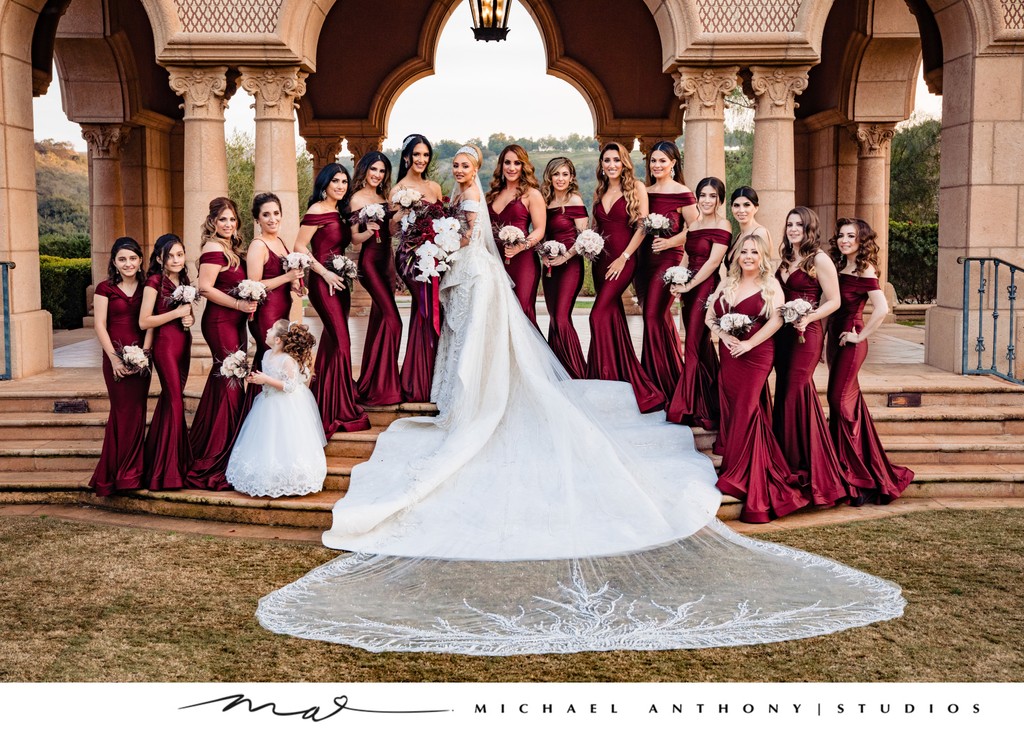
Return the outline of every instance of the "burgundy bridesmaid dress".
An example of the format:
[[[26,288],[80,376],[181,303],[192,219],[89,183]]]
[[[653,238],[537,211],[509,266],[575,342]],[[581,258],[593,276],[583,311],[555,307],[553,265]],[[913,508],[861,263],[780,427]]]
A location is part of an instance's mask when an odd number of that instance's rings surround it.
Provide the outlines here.
[[[150,372],[131,375],[115,381],[112,366],[104,354],[102,361],[102,370],[111,406],[105,430],[101,456],[89,483],[98,496],[107,496],[118,490],[133,490],[143,487],[143,465],[147,404],[151,376]],[[138,285],[134,294],[129,297],[117,286],[105,281],[96,286],[95,294],[108,298],[107,331],[116,350],[129,345],[143,346],[144,334],[139,325],[143,285]]]
[[[348,318],[351,299],[350,289],[336,290],[332,296],[328,284],[315,273],[311,271],[308,284],[310,301],[322,320],[323,328],[317,350],[310,387],[319,408],[325,433],[328,438],[339,430],[347,432],[369,429],[369,418],[356,403],[355,390],[351,368],[351,351]],[[310,247],[312,256],[321,263],[326,263],[336,255],[343,255],[350,238],[350,228],[342,223],[339,213],[333,211],[321,214],[305,214],[300,225],[318,227],[312,236]]]
[[[416,281],[410,260],[415,259],[413,250],[400,250],[396,254],[396,266],[404,282],[411,297],[411,306],[405,355],[400,369],[400,384],[403,402],[430,402],[436,354],[442,319],[439,303],[432,284]]]
[[[185,477],[193,459],[187,428],[184,405],[184,391],[189,372],[192,340],[191,332],[177,318],[154,329],[152,361],[160,381],[161,391],[150,425],[145,444],[145,475],[144,486],[150,490],[179,489],[185,487]],[[154,274],[147,279],[146,286],[154,289],[157,294],[153,314],[161,315],[179,307],[170,300],[176,285],[163,274]]]
[[[372,234],[362,245],[358,261],[359,280],[371,297],[372,302],[362,356],[360,375],[356,385],[357,399],[362,405],[393,405],[402,402],[398,361],[402,332],[401,316],[395,300],[394,289],[395,277],[394,254],[391,246],[390,225],[393,212],[388,208],[379,232],[380,242]]]
[[[809,504],[809,500],[803,496],[787,466],[786,459],[771,430],[771,396],[767,381],[773,365],[774,345],[772,339],[768,339],[743,355],[735,358],[724,346],[720,351],[721,369],[719,384],[721,411],[721,427],[714,451],[723,457],[717,486],[723,493],[745,501],[740,518],[743,522],[764,523],[786,515]],[[732,312],[747,315],[755,322],[744,338],[751,338],[767,321],[760,312],[764,305],[760,292],[755,292],[731,308],[721,297],[715,304],[716,315]]]
[[[641,412],[648,413],[661,409],[665,402],[665,396],[646,374],[636,356],[624,311],[622,295],[629,286],[635,267],[635,258],[629,258],[618,278],[605,281],[605,274],[610,264],[625,251],[634,233],[634,228],[629,222],[624,195],[618,199],[606,214],[600,201],[595,207],[596,230],[605,238],[605,248],[592,264],[596,296],[590,315],[591,339],[587,362],[587,378],[629,382],[632,386]]]
[[[289,318],[292,303],[291,292],[291,284],[287,282],[272,290],[268,290],[266,299],[257,309],[255,316],[248,322],[248,330],[255,342],[256,349],[252,362],[252,370],[262,370],[262,360],[269,348],[266,344],[266,332],[279,320]],[[285,274],[280,257],[267,247],[268,258],[264,266],[262,280],[272,279]],[[262,385],[250,384],[246,386],[246,396],[243,412],[243,421],[255,399],[262,390]]]
[[[885,504],[900,496],[914,478],[914,472],[907,468],[890,464],[859,388],[858,373],[868,353],[867,341],[839,347],[839,335],[854,328],[861,332],[864,326],[862,314],[869,292],[880,289],[878,280],[849,274],[839,274],[841,304],[830,320],[829,355],[830,370],[828,392],[831,433],[840,463],[851,486],[851,504],[860,504],[866,501]]]
[[[706,303],[718,286],[720,276],[715,272],[697,286],[684,294],[682,298],[683,319],[685,328],[682,371],[675,390],[672,394],[666,412],[669,421],[710,430],[718,429],[720,415],[718,381],[719,377],[719,359],[705,321]],[[731,231],[715,228],[688,231],[685,247],[689,268],[695,275],[708,260],[715,244],[730,245]]]
[[[541,278],[541,264],[533,249],[527,249],[514,256],[504,266],[514,285],[514,293],[524,312],[533,324],[537,327],[536,310],[536,300]],[[516,226],[525,234],[529,234],[531,218],[528,208],[520,199],[514,199],[499,213],[488,205],[492,225],[496,232],[505,226]],[[502,244],[498,241],[498,250],[503,253]],[[504,255],[501,262],[505,262]]]
[[[237,431],[242,421],[242,412],[245,399],[245,387],[220,375],[220,364],[228,354],[247,348],[246,326],[249,314],[230,307],[225,307],[207,299],[201,323],[202,332],[213,357],[213,363],[192,424],[189,437],[193,455],[193,464],[186,477],[186,487],[193,489],[216,490],[231,490],[224,474]],[[227,294],[246,277],[242,264],[220,271],[213,287]],[[221,267],[228,265],[227,256],[221,252],[207,252],[200,256],[199,265],[211,264]]]
[[[848,496],[847,488],[829,432],[829,427],[820,403],[813,378],[825,341],[821,321],[814,321],[804,330],[805,343],[799,343],[799,333],[793,326],[784,326],[775,335],[775,360],[776,380],[773,419],[773,431],[804,494],[817,506],[830,506]],[[822,293],[818,280],[800,269],[795,269],[783,283],[781,272],[777,274],[787,302],[799,297],[815,305],[821,303]]]
[[[678,383],[683,363],[678,331],[671,313],[671,308],[675,298],[662,280],[667,268],[680,265],[684,255],[683,246],[656,253],[651,249],[653,237],[648,234],[637,253],[637,267],[634,277],[634,288],[642,308],[644,327],[641,354],[641,364],[647,374],[665,395],[672,395]],[[650,213],[665,215],[671,222],[671,237],[681,231],[685,223],[677,209],[695,204],[696,200],[691,192],[669,194],[649,193]]]
[[[542,266],[544,273],[542,280],[546,307],[550,318],[548,336],[549,345],[562,364],[573,378],[581,379],[586,377],[586,366],[579,338],[572,321],[573,308],[583,284],[584,274],[583,257],[576,255],[560,266],[552,267],[549,276],[547,268]],[[585,206],[577,205],[547,209],[546,237],[559,242],[569,249],[575,242],[577,231],[574,220],[588,217]]]

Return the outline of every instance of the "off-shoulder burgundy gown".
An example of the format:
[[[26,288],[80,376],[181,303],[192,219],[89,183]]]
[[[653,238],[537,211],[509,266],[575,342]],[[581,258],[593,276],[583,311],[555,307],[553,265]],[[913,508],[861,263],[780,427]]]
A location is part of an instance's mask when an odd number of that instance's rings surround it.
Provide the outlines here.
[[[599,200],[595,207],[596,230],[605,238],[605,248],[593,263],[593,274],[596,296],[590,315],[591,339],[587,362],[587,378],[629,382],[632,386],[640,411],[646,413],[661,409],[665,402],[665,396],[646,374],[636,356],[624,311],[622,295],[629,285],[635,268],[635,258],[628,259],[619,277],[613,280],[606,280],[605,275],[609,266],[627,247],[634,233],[634,226],[629,223],[624,195],[616,200],[607,213]]]
[[[364,405],[393,405],[402,402],[398,361],[402,332],[401,316],[395,300],[394,289],[395,277],[394,254],[391,247],[390,224],[393,212],[386,208],[386,214],[378,232],[379,240],[373,234],[363,243],[359,256],[359,281],[370,295],[372,302],[362,356],[360,375],[356,387],[357,400]]]
[[[150,425],[145,444],[145,487],[150,490],[179,489],[185,487],[185,478],[193,459],[188,433],[184,407],[184,390],[189,374],[192,339],[191,331],[183,326],[181,319],[176,318],[154,329],[152,349],[152,360],[161,384],[161,392]],[[148,278],[146,285],[157,292],[153,315],[161,315],[179,307],[169,299],[177,286],[165,275],[155,274]]]
[[[735,358],[724,346],[720,349],[721,369],[719,382],[721,413],[721,424],[715,451],[723,457],[717,486],[722,492],[745,502],[740,518],[744,522],[763,523],[790,513],[810,503],[795,484],[795,478],[788,469],[786,459],[771,430],[771,396],[767,382],[774,360],[774,342],[768,339],[743,355]],[[754,326],[740,338],[747,339],[757,333],[767,322],[761,311],[765,305],[760,292],[754,292],[731,308],[722,297],[714,305],[716,315],[720,317],[727,312],[744,314],[751,318]]]
[[[718,383],[720,364],[705,319],[707,302],[719,284],[719,275],[717,271],[682,296],[684,329],[683,365],[679,380],[666,409],[667,419],[672,422],[714,430],[719,426],[720,415]],[[688,260],[687,266],[695,275],[711,256],[712,248],[717,244],[728,246],[732,236],[730,231],[716,228],[687,231],[685,250]]]
[[[549,275],[547,268],[542,266],[544,273],[542,279],[545,302],[549,317],[548,343],[559,360],[573,378],[580,379],[586,377],[586,366],[579,338],[572,321],[573,308],[582,286],[584,277],[583,257],[575,255],[562,265],[551,268]],[[585,206],[576,205],[547,209],[546,238],[560,242],[568,249],[572,247],[578,234],[574,220],[588,217]]]
[[[861,332],[864,326],[862,313],[870,291],[881,290],[877,279],[847,274],[839,274],[841,305],[829,321],[829,356],[830,370],[828,392],[831,431],[839,461],[851,486],[851,503],[869,501],[886,504],[900,496],[914,478],[914,472],[907,468],[890,464],[859,387],[858,372],[868,353],[867,341],[839,347],[839,335],[854,328]]]
[[[202,318],[201,329],[213,357],[213,362],[189,435],[193,456],[193,464],[186,477],[186,486],[191,489],[230,490],[225,473],[236,434],[243,417],[242,412],[245,400],[245,387],[222,376],[219,371],[221,363],[228,354],[247,348],[246,325],[249,317],[246,312],[222,306],[208,299]],[[214,285],[217,290],[227,294],[246,278],[242,264],[219,272]],[[199,265],[211,264],[223,267],[228,265],[227,256],[220,252],[208,252],[200,256]]]
[[[268,292],[266,300],[259,306],[254,317],[247,321],[249,332],[255,342],[256,349],[252,362],[252,370],[262,370],[263,357],[269,349],[266,344],[266,333],[276,321],[289,318],[292,303],[291,292],[291,283],[287,282]],[[267,246],[268,257],[263,268],[262,280],[268,280],[281,276],[285,272],[279,256]],[[256,397],[262,390],[262,385],[248,384],[246,390],[246,398],[242,417],[246,416]]]
[[[829,427],[820,403],[813,378],[825,341],[821,321],[813,321],[804,331],[804,343],[799,343],[799,332],[793,326],[784,326],[775,335],[776,354],[775,359],[776,381],[773,417],[773,431],[804,494],[817,506],[830,506],[847,497],[847,488],[829,432]],[[802,299],[816,306],[821,302],[822,291],[818,280],[800,269],[795,269],[783,283],[781,271],[776,275],[783,289],[785,302]]]
[[[512,257],[505,267],[506,271],[514,283],[514,293],[527,316],[536,327],[536,300],[541,278],[541,264],[535,252],[531,249],[527,249]],[[499,213],[488,205],[492,225],[496,231],[505,226],[516,226],[525,234],[529,234],[531,218],[528,208],[520,199],[514,199]],[[498,247],[502,252],[502,245],[499,240]]]
[[[89,483],[98,496],[107,496],[118,490],[133,490],[143,487],[143,465],[147,404],[151,375],[149,371],[115,380],[109,358],[102,357],[102,370],[110,401],[110,410],[105,430],[101,456]],[[143,346],[145,333],[138,327],[143,287],[140,283],[131,297],[115,285],[105,281],[96,286],[95,294],[108,298],[106,327],[112,343],[117,350],[130,345]]]
[[[327,438],[339,430],[348,432],[369,429],[369,418],[356,403],[355,390],[351,367],[351,350],[348,323],[351,294],[348,289],[336,290],[332,296],[328,285],[319,275],[310,272],[308,298],[322,320],[323,329],[318,346],[310,388],[318,405]],[[310,242],[311,255],[321,263],[328,263],[334,256],[343,254],[350,240],[350,228],[342,224],[339,213],[333,211],[320,214],[305,214],[300,225],[317,227]]]

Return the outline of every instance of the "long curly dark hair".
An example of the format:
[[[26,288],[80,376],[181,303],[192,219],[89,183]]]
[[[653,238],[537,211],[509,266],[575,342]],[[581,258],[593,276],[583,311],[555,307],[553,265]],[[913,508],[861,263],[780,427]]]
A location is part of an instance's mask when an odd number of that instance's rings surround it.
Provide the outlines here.
[[[503,173],[503,165],[506,155],[511,151],[522,163],[522,170],[517,187],[516,199],[521,199],[527,195],[529,188],[540,189],[536,176],[535,168],[529,159],[527,151],[519,145],[514,143],[506,146],[499,155],[490,185],[490,189],[485,197],[487,204],[492,204],[495,199],[505,187],[505,179]]]
[[[305,373],[310,373],[313,365],[313,349],[316,343],[315,337],[309,332],[309,328],[305,324],[291,323],[285,319],[280,319],[273,324],[273,334],[282,339],[282,350],[294,359]]]
[[[108,281],[111,285],[115,285],[121,282],[123,278],[115,265],[115,259],[118,253],[122,250],[127,250],[137,255],[140,260],[140,267],[136,274],[136,281],[140,284],[144,284],[145,276],[142,268],[142,264],[144,257],[141,248],[137,241],[130,237],[125,236],[117,238],[113,244],[108,264]]]
[[[403,180],[411,168],[412,156],[417,145],[424,144],[428,149],[428,163],[427,170],[424,171],[424,179],[427,179],[427,174],[430,164],[433,160],[433,149],[431,144],[427,138],[420,134],[411,134],[405,139],[401,155],[396,180],[399,181]]]
[[[804,237],[798,249],[794,248],[784,231],[780,251],[782,264],[787,270],[799,258],[803,258],[799,268],[812,277],[816,277],[814,262],[814,257],[820,250],[821,239],[819,219],[814,211],[804,206],[799,206],[790,210],[786,216],[787,228],[789,219],[794,214],[799,217],[803,228]]]
[[[830,240],[831,256],[838,270],[842,270],[846,265],[846,256],[839,251],[837,243],[841,227],[849,225],[854,226],[857,232],[858,250],[856,255],[854,273],[859,275],[865,271],[869,265],[875,268],[876,274],[879,266],[879,247],[877,243],[877,234],[867,222],[858,218],[841,218],[836,221],[835,228],[835,233]]]
[[[385,170],[384,180],[376,187],[376,193],[387,201],[390,196],[392,168],[390,160],[381,151],[369,151],[361,157],[355,169],[350,191],[355,192],[360,190],[364,185],[369,168],[378,161],[383,163]]]
[[[636,186],[635,168],[630,157],[630,153],[622,144],[615,142],[610,142],[602,147],[597,163],[597,182],[592,207],[593,211],[609,188],[608,180],[604,173],[602,162],[606,152],[613,150],[618,153],[623,167],[620,176],[620,186],[626,202],[628,221],[631,226],[636,225],[639,219],[639,197]]]
[[[202,226],[202,244],[212,241],[220,243],[229,262],[229,267],[233,268],[238,267],[241,261],[242,245],[237,226],[240,222],[238,206],[232,199],[225,197],[217,197],[210,201],[208,215]],[[236,228],[229,242],[223,239],[216,233],[216,221],[225,209],[229,209],[234,213],[236,220]]]
[[[184,248],[183,244],[178,236],[172,233],[167,233],[160,236],[156,241],[151,255],[149,268],[147,274],[149,276],[157,274],[164,275],[164,262],[171,248],[176,244],[180,244]],[[178,275],[179,285],[190,285],[187,262]]]

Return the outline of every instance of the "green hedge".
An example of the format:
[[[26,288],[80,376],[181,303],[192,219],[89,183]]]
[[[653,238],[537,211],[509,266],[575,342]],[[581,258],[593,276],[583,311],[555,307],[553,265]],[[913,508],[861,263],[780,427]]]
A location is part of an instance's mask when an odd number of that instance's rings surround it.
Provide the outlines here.
[[[89,234],[60,235],[56,233],[39,236],[39,254],[62,258],[91,258],[91,246]]]
[[[53,327],[62,329],[82,327],[82,320],[87,314],[86,291],[91,283],[91,260],[87,258],[64,258],[47,255],[40,255],[40,283],[42,308],[50,312],[53,320]]]
[[[889,221],[889,270],[888,279],[901,302],[922,303],[933,303],[936,298],[938,254],[938,224],[918,224],[907,222]]]

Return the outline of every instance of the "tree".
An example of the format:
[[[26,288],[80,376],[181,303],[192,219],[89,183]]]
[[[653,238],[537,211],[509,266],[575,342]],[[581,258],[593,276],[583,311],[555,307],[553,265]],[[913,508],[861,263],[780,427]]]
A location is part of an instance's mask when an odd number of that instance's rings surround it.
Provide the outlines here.
[[[890,220],[932,224],[938,222],[938,201],[941,121],[933,119],[916,119],[912,117],[908,124],[897,130],[891,144],[890,193]]]
[[[250,205],[254,195],[254,182],[255,166],[254,159],[255,145],[253,137],[246,132],[236,130],[226,141],[228,177],[228,196],[238,204],[239,212],[238,232],[243,241],[248,242],[254,233]]]

